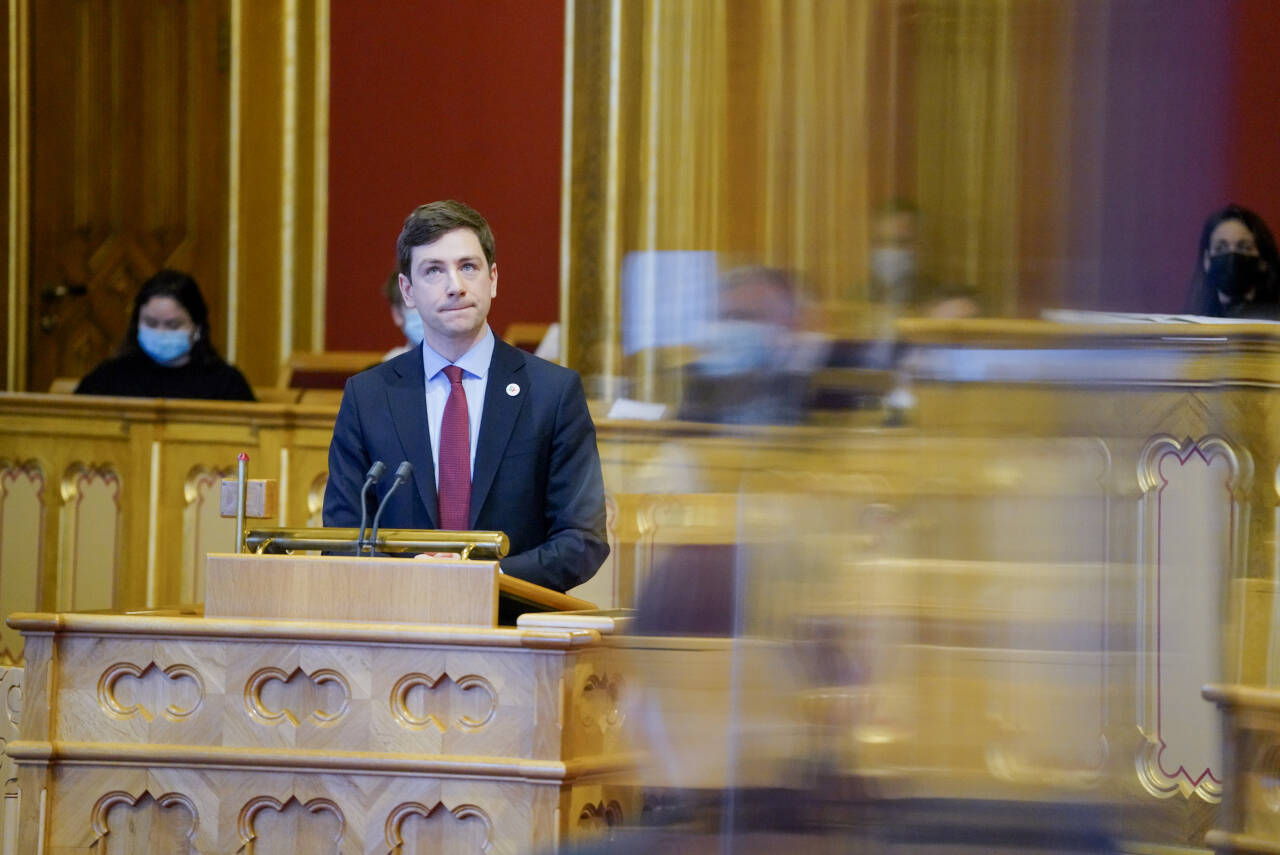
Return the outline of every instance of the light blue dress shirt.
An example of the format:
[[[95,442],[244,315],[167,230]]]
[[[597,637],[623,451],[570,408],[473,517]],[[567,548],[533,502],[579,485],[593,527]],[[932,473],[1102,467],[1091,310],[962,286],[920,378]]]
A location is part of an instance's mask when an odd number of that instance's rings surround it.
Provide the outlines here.
[[[444,408],[450,393],[450,383],[443,370],[447,365],[455,364],[463,369],[462,383],[467,399],[469,422],[470,460],[472,473],[474,469],[479,430],[487,385],[487,379],[495,344],[491,329],[486,324],[484,337],[452,364],[423,341],[423,354],[426,402],[430,444],[437,485],[439,476],[439,441]]]

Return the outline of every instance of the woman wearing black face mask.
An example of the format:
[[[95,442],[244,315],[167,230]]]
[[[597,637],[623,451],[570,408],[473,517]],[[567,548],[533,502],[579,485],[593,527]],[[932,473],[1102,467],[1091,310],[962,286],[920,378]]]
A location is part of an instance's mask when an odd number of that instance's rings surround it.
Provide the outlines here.
[[[1263,219],[1251,210],[1233,204],[1211,215],[1203,226],[1192,284],[1190,312],[1204,316],[1280,320],[1280,256],[1274,239]]]

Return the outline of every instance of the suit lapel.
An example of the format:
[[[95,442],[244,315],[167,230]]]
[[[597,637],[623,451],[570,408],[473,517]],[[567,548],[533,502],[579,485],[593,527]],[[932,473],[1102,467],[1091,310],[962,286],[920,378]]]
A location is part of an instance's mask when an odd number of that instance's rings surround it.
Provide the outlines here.
[[[524,371],[525,359],[521,351],[496,339],[489,373],[473,471],[469,526],[474,527],[491,487],[519,414],[529,393]],[[518,391],[513,395],[508,393],[508,386],[514,386]]]
[[[414,480],[420,501],[424,507],[428,523],[424,528],[436,528],[438,508],[434,468],[429,441],[421,345],[393,363],[399,377],[386,388],[390,415],[406,459],[414,463]],[[400,461],[387,460],[388,469],[393,471]]]

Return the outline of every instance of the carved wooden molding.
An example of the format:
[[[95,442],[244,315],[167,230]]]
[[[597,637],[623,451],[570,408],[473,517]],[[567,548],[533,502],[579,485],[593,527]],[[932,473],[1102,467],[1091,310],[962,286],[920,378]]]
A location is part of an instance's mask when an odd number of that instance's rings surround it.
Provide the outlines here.
[[[331,814],[337,822],[337,830],[332,839],[335,845],[341,843],[345,832],[346,823],[344,815],[335,802],[325,798],[316,798],[303,803],[293,796],[283,802],[269,796],[260,796],[249,801],[242,809],[237,820],[237,828],[244,855],[253,855],[259,834],[255,826],[257,820],[262,811],[269,809],[281,814],[285,813],[295,806],[311,815],[326,813]]]
[[[596,630],[535,628],[528,630],[504,628],[421,625],[404,626],[345,622],[287,622],[265,623],[259,620],[228,618],[207,618],[197,621],[160,615],[67,612],[63,613],[23,613],[12,617],[13,626],[23,632],[103,632],[110,633],[125,632],[142,637],[187,638],[241,638],[248,632],[261,639],[288,639],[307,642],[418,644],[455,644],[492,649],[580,650],[601,645],[600,633]]]
[[[1252,769],[1258,780],[1258,791],[1262,805],[1270,813],[1280,815],[1280,734],[1258,746]]]
[[[45,491],[47,480],[43,465],[36,458],[23,461],[0,458],[0,612],[7,613],[17,609],[38,607],[45,555],[45,522],[47,510]],[[4,642],[0,646],[0,663],[17,664],[22,658],[22,641],[17,632],[6,627],[0,627]],[[22,536],[14,536],[14,531],[6,531],[6,525],[22,529]]]
[[[623,823],[624,819],[623,809],[618,801],[612,800],[606,803],[603,800],[597,803],[586,803],[579,812],[578,825],[580,829],[598,833],[606,833]]]
[[[58,576],[58,603],[65,609],[111,607],[112,602],[83,602],[81,578],[94,582],[94,588],[104,588],[109,599],[114,593],[119,572],[120,554],[120,521],[122,513],[122,485],[120,475],[111,463],[98,465],[76,462],[68,466],[60,482],[60,494],[63,505],[60,523],[60,541]],[[100,481],[101,489],[105,490],[114,510],[107,519],[84,511],[84,502],[95,483]]]
[[[0,690],[3,694],[2,707],[4,717],[0,724],[0,781],[4,786],[6,794],[11,789],[17,794],[16,774],[16,761],[7,754],[8,743],[19,738],[23,695],[24,669],[19,667],[0,668]],[[0,827],[4,823],[3,812],[0,809]]]
[[[308,673],[299,668],[288,674],[275,666],[260,670],[251,676],[246,685],[244,694],[246,707],[253,718],[265,724],[275,725],[285,722],[297,727],[301,719],[318,726],[328,726],[342,718],[348,710],[352,694],[350,684],[344,676],[332,669],[322,669]],[[271,710],[262,696],[264,690],[272,681],[280,681],[287,689],[291,683],[297,686],[306,680],[323,693],[325,686],[335,686],[339,691],[340,701],[331,708],[318,706],[300,718],[300,711],[290,709],[285,702],[279,710]],[[295,703],[299,693],[293,692]]]
[[[219,503],[222,479],[233,475],[234,471],[231,467],[208,466],[201,464],[192,467],[183,482],[183,554],[179,587],[179,596],[182,602],[199,602],[203,597],[206,553],[232,551],[235,531],[234,519],[221,519]]]
[[[120,701],[117,694],[117,685],[123,677],[133,677],[140,685],[134,694],[153,698],[159,701],[180,679],[189,679],[195,684],[196,700],[188,707],[180,706],[176,703],[167,703],[163,709],[163,716],[170,721],[180,721],[190,717],[200,706],[205,696],[204,681],[193,667],[182,664],[171,665],[161,670],[153,661],[143,668],[131,662],[114,663],[103,672],[98,681],[97,695],[100,708],[113,717],[124,720],[140,715],[148,721],[152,721],[157,713],[141,701],[128,706]]]
[[[1142,497],[1139,527],[1139,569],[1142,574],[1138,603],[1138,727],[1144,738],[1135,758],[1137,776],[1145,791],[1159,798],[1195,796],[1211,804],[1221,801],[1222,775],[1200,756],[1188,763],[1181,745],[1170,745],[1169,710],[1203,725],[1192,730],[1216,732],[1212,708],[1173,702],[1175,690],[1162,679],[1163,660],[1174,639],[1213,664],[1207,670],[1217,670],[1221,603],[1208,594],[1200,615],[1186,615],[1176,627],[1161,619],[1164,598],[1191,581],[1220,592],[1228,580],[1242,573],[1248,532],[1248,492],[1253,480],[1253,463],[1248,453],[1217,436],[1178,440],[1166,434],[1149,438],[1139,455],[1137,476]],[[1165,506],[1168,479],[1161,467],[1176,464],[1180,473],[1197,471],[1182,469],[1188,465],[1203,467],[1208,480],[1208,470],[1220,459],[1227,467],[1220,509],[1227,520],[1229,538],[1220,565],[1200,568],[1208,577],[1174,576],[1190,549],[1176,538],[1192,539],[1195,532]],[[1199,685],[1221,679],[1218,673],[1190,674],[1180,667],[1192,688],[1180,694],[1199,699]],[[1184,624],[1190,621],[1200,626],[1199,631]]]
[[[1100,785],[1106,773],[1106,764],[1110,754],[1110,747],[1105,734],[1098,734],[1097,753],[1093,767],[1078,769],[1049,768],[1042,762],[1026,758],[1016,746],[993,745],[986,752],[987,768],[999,779],[1023,784],[1049,786],[1074,789],[1086,789]]]
[[[52,756],[62,763],[104,764],[109,763],[156,766],[175,765],[215,769],[267,767],[280,770],[336,772],[350,775],[381,774],[436,776],[463,776],[476,779],[565,784],[596,776],[612,774],[634,768],[635,756],[616,754],[569,761],[480,756],[386,754],[335,749],[291,749],[285,753],[276,748],[143,743],[16,740],[8,745],[8,754],[17,762],[47,763]]]
[[[460,823],[473,818],[481,823],[484,831],[484,837],[480,849],[486,853],[492,849],[493,841],[493,823],[485,811],[473,804],[464,804],[448,809],[441,801],[429,808],[418,802],[400,804],[390,812],[385,824],[385,840],[393,853],[398,853],[404,845],[403,824],[414,815],[427,819],[436,814],[437,810],[444,810],[453,815]]]
[[[597,727],[602,733],[619,728],[625,719],[621,704],[621,698],[623,682],[620,675],[614,674],[599,675],[591,673],[584,682],[580,692],[581,704],[579,715],[581,723],[588,728]]]
[[[466,675],[455,681],[444,671],[437,678],[421,673],[408,674],[401,678],[392,689],[390,703],[392,714],[398,723],[407,729],[418,731],[431,727],[442,733],[446,731],[450,724],[463,731],[475,731],[487,725],[493,718],[497,709],[497,693],[489,681],[477,675]],[[478,717],[462,714],[447,717],[448,721],[430,712],[420,716],[413,713],[409,705],[409,695],[416,688],[423,688],[429,698],[444,696],[452,685],[462,694],[472,693],[483,700],[480,705],[484,713]],[[444,704],[451,707],[447,697]]]
[[[109,824],[109,814],[113,807],[122,805],[137,811],[145,810],[149,801],[163,809],[178,807],[187,811],[191,818],[189,830],[185,832],[184,837],[189,847],[194,836],[198,821],[198,813],[192,800],[187,796],[176,793],[166,793],[155,799],[145,789],[139,796],[135,797],[124,791],[112,791],[100,797],[95,804],[91,812],[91,827],[96,841],[106,838],[111,832]]]

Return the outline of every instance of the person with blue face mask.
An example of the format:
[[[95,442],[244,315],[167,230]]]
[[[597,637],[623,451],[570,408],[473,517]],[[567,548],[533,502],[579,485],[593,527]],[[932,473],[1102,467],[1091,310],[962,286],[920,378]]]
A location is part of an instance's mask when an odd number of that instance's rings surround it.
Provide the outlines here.
[[[405,336],[405,342],[390,349],[382,358],[384,362],[409,351],[421,344],[424,338],[424,330],[421,318],[416,311],[405,311],[399,285],[399,271],[393,271],[384,285],[384,293],[389,303],[392,320]]]
[[[809,376],[819,358],[825,358],[825,347],[815,351],[814,342],[799,331],[799,309],[792,276],[781,269],[753,266],[733,269],[722,275],[717,294],[717,317],[705,330],[700,357],[690,365],[684,379],[683,399],[676,415],[680,419],[713,423],[770,424],[800,423],[806,419],[809,394]]]
[[[135,298],[126,338],[117,355],[104,361],[82,379],[75,392],[79,394],[164,398],[186,398],[254,401],[253,392],[243,375],[220,357],[210,342],[207,306],[194,279],[186,273],[165,269],[145,281]]]

